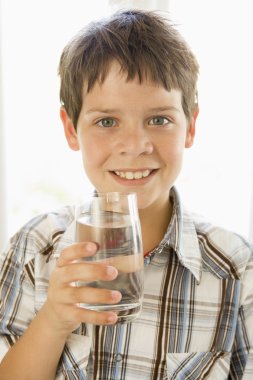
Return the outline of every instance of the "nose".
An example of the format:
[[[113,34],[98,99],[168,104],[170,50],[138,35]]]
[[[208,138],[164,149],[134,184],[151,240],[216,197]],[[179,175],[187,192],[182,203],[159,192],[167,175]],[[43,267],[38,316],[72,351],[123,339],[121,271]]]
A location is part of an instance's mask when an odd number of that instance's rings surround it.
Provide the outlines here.
[[[118,137],[117,146],[117,150],[119,154],[123,155],[138,156],[144,154],[151,154],[153,151],[153,144],[150,137],[148,133],[144,127],[138,127],[136,126],[132,128],[124,128],[124,131],[122,130]]]

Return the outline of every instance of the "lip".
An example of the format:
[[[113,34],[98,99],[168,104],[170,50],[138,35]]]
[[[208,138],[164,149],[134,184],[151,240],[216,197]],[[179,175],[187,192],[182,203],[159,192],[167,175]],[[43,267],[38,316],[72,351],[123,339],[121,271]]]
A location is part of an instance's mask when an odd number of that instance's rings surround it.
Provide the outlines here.
[[[114,171],[109,171],[110,174],[116,182],[125,186],[137,186],[144,185],[150,181],[154,176],[158,170],[159,169],[153,169],[148,168],[144,169],[122,169],[118,169]],[[140,179],[126,179],[119,176],[115,174],[115,171],[121,171],[128,172],[126,171],[133,172],[144,171],[147,170],[151,170],[151,173],[146,177],[144,177]]]

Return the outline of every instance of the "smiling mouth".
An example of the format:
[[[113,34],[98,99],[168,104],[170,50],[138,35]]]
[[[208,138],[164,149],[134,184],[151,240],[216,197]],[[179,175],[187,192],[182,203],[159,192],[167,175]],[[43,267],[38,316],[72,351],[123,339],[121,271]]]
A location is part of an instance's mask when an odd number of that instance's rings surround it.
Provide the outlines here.
[[[136,179],[140,179],[148,177],[154,170],[148,169],[141,171],[114,171],[113,173],[119,177],[124,179],[131,180]]]

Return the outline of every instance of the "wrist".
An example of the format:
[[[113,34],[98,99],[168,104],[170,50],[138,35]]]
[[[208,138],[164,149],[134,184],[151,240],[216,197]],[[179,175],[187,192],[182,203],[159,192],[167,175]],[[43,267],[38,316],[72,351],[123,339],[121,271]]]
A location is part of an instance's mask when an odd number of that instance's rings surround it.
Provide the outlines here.
[[[65,323],[61,323],[61,322],[55,313],[47,302],[45,302],[45,303],[42,307],[38,313],[37,318],[39,318],[43,324],[44,331],[48,331],[47,332],[51,337],[54,336],[56,338],[65,342],[68,336],[75,328],[76,327],[71,324]]]

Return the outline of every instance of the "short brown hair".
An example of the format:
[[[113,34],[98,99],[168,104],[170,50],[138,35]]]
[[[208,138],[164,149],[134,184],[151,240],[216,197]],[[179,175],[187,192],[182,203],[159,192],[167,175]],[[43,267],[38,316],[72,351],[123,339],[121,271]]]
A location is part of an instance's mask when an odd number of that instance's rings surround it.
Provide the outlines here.
[[[59,67],[59,73],[61,81],[60,98],[69,116],[76,128],[83,101],[83,87],[86,82],[88,93],[97,81],[103,82],[113,59],[117,60],[121,66],[121,70],[127,74],[127,80],[131,80],[138,76],[140,82],[147,78],[161,85],[169,91],[174,88],[182,91],[182,104],[186,117],[190,118],[194,109],[197,92],[197,80],[199,67],[196,59],[189,47],[180,34],[172,24],[155,11],[131,10],[124,10],[116,13],[105,19],[91,23],[77,34],[65,47],[61,56]]]

